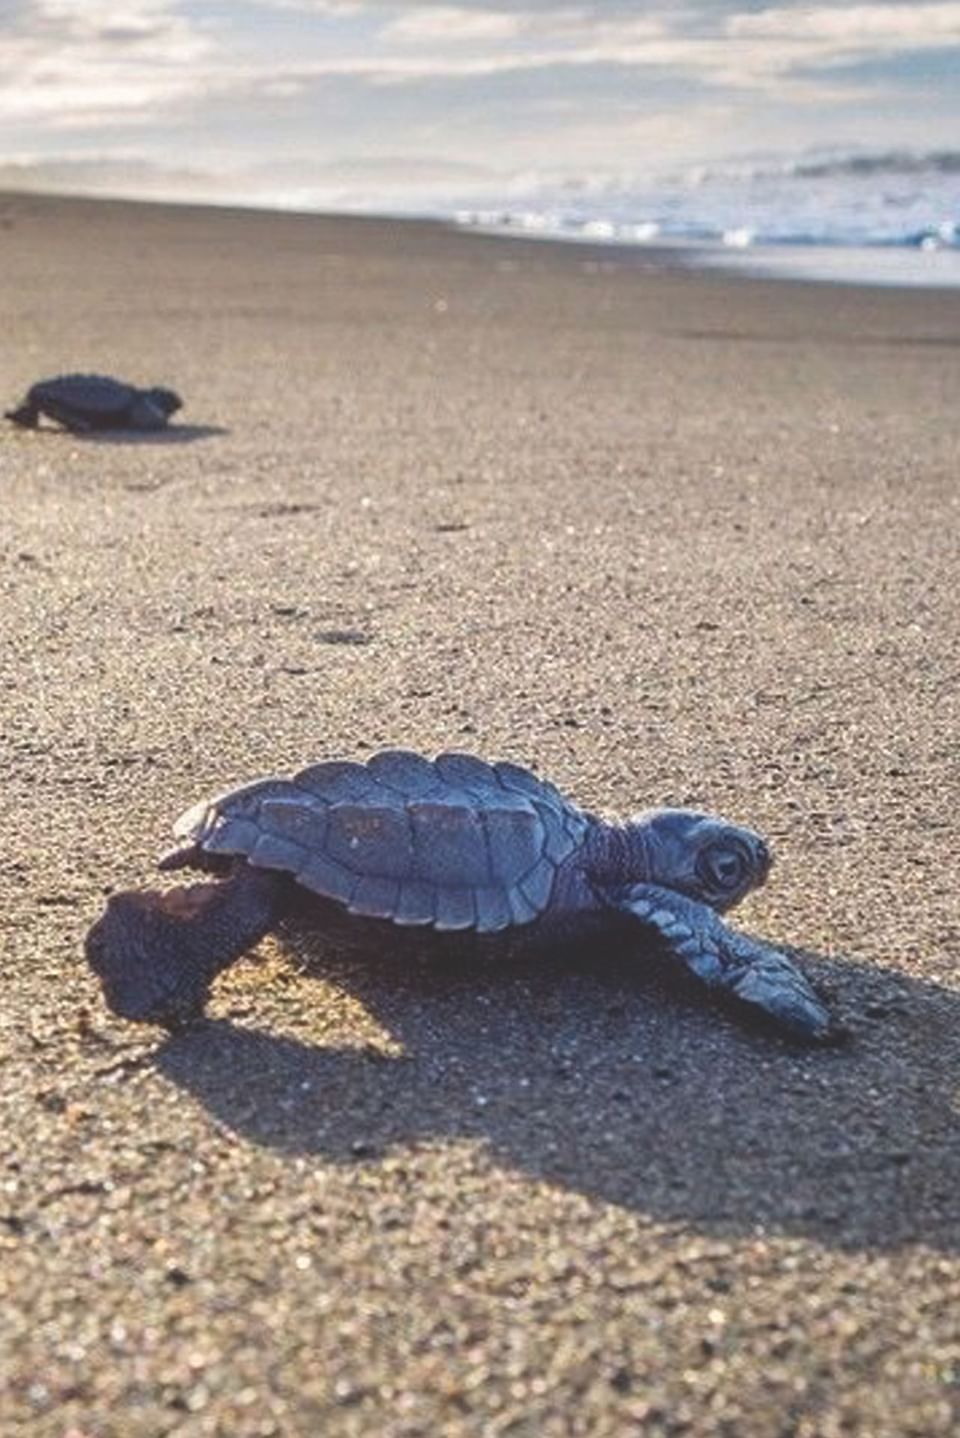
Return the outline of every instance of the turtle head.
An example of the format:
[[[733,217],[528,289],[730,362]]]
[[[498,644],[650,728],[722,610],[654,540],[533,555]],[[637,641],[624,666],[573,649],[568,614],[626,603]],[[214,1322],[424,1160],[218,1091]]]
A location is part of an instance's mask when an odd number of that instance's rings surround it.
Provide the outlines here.
[[[710,815],[691,810],[662,808],[639,815],[626,826],[631,840],[642,852],[646,881],[676,890],[723,913],[741,901],[748,892],[766,881],[772,862],[770,850],[761,836],[753,831]]]
[[[182,408],[183,402],[177,393],[164,387],[154,387],[145,392],[145,398],[162,413],[168,417]]]

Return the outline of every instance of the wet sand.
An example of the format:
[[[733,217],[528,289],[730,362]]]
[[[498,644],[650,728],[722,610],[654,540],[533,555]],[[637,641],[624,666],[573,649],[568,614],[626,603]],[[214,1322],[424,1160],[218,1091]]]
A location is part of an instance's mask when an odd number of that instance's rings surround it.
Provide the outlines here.
[[[3,1192],[0,1196],[0,1429],[52,1438],[175,1435],[712,1435],[791,1438],[952,1434],[960,1406],[960,936],[957,723],[960,653],[957,578],[960,294],[776,283],[662,269],[653,258],[456,234],[423,225],[8,197],[0,202],[0,394],[11,404],[35,377],[96,368],[181,390],[182,425],[151,441],[0,432],[0,656]],[[303,929],[272,937],[219,983],[209,1025],[173,1038],[108,1018],[81,957],[82,935],[110,889],[149,881],[173,816],[206,791],[327,756],[361,757],[382,744],[463,748],[534,764],[587,806],[623,812],[661,801],[709,806],[768,832],[779,854],[771,883],[742,908],[741,925],[792,948],[853,1030],[846,1048],[808,1053],[749,1029],[637,957],[494,968],[345,963]]]

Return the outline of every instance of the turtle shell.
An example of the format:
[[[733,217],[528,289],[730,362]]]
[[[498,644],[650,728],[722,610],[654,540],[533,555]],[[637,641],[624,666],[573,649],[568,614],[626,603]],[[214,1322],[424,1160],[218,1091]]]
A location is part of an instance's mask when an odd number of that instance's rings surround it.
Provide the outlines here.
[[[209,853],[242,856],[254,865],[289,872],[306,889],[344,905],[350,913],[405,924],[488,933],[531,922],[548,908],[559,866],[582,844],[590,820],[551,785],[511,762],[486,763],[467,754],[444,753],[431,760],[404,750],[384,750],[362,763],[335,760],[306,768],[290,779],[267,778],[224,794],[186,811],[173,830],[183,843]]]
[[[41,408],[47,402],[63,405],[80,414],[95,418],[113,418],[122,416],[136,396],[137,391],[130,385],[106,376],[79,374],[70,374],[38,382],[31,388],[29,398]]]

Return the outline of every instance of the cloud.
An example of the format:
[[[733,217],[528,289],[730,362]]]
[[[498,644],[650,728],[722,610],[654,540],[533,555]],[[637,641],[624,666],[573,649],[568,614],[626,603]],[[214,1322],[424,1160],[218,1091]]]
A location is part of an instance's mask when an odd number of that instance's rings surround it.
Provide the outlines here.
[[[552,69],[571,72],[603,65],[673,74],[678,85],[691,80],[740,92],[767,89],[781,79],[810,88],[812,73],[855,55],[887,54],[901,46],[933,47],[960,41],[960,3],[788,6],[746,11],[744,0],[729,5],[652,3],[537,4],[537,0],[462,0],[458,3],[320,0],[249,0],[225,21],[217,11],[197,8],[204,18],[191,18],[190,0],[83,0],[22,0],[12,6],[13,21],[0,35],[0,116],[45,117],[51,125],[68,125],[111,113],[131,119],[187,97],[247,86],[281,99],[324,75],[384,86],[445,78],[458,81]],[[286,24],[287,50],[255,44],[270,34],[270,16],[283,11],[315,16],[313,23]],[[248,25],[246,49],[237,38],[243,22]]]
[[[458,45],[480,41],[503,41],[516,38],[524,29],[524,17],[502,11],[470,9],[459,6],[439,5],[416,5],[390,21],[380,32],[381,38],[406,43],[452,42]]]
[[[551,6],[548,11],[527,5],[510,6],[462,5],[419,3],[403,7],[401,13],[389,19],[379,32],[381,39],[406,43],[429,44],[497,43],[507,41],[538,41],[547,45],[585,46],[589,48],[607,44],[614,38],[629,43],[665,36],[669,31],[665,16],[644,16],[633,13],[620,14],[616,7]],[[372,6],[371,14],[388,7]]]
[[[565,147],[643,146],[652,129],[661,149],[675,132],[693,152],[698,132],[709,152],[727,135],[768,136],[770,118],[793,114],[797,134],[816,125],[821,136],[832,115],[852,116],[864,96],[875,95],[855,69],[876,59],[894,62],[902,50],[934,52],[960,44],[960,3],[775,3],[761,9],[749,0],[592,0],[563,4],[532,0],[237,0],[230,6],[205,0],[0,0],[0,119],[15,123],[24,152],[54,152],[59,136],[74,149],[114,151],[135,126],[154,155],[179,159],[191,143],[202,152],[266,154],[272,145],[328,154],[331,134],[367,135],[370,142],[452,154],[454,141],[475,155],[484,143],[517,145],[555,157],[560,126]],[[884,105],[896,107],[896,83],[887,76]],[[916,121],[914,112],[900,111],[905,128]]]
[[[731,58],[737,58],[741,81],[734,68],[722,70],[723,81],[733,87],[782,83],[814,97],[819,93],[825,103],[841,103],[859,97],[853,72],[835,89],[831,87],[830,72],[845,67],[862,67],[879,60],[896,62],[901,55],[951,50],[960,44],[960,3],[945,3],[796,6],[782,6],[728,16],[723,29]],[[897,103],[895,82],[884,97],[884,103]]]
[[[156,104],[191,92],[197,85],[197,67],[211,51],[210,41],[172,5],[162,0],[127,0],[122,10],[104,0],[84,0],[83,6],[62,0],[35,0],[13,7],[12,22],[0,35],[0,117],[7,119],[42,119],[54,126],[66,126],[96,116],[134,116]]]
[[[789,85],[798,94],[815,98],[818,74],[852,58],[883,56],[907,48],[939,48],[960,41],[960,3],[883,4],[783,5],[747,10],[748,0],[637,3],[632,0],[557,5],[546,0],[436,0],[344,4],[342,0],[265,0],[270,6],[325,18],[362,17],[367,27],[363,45],[328,58],[305,57],[305,69],[314,77],[324,73],[362,77],[372,84],[402,84],[446,77],[465,81],[493,75],[556,69],[571,72],[601,65],[673,74],[678,86],[691,80],[741,93],[771,93],[777,85]],[[819,93],[828,101],[834,94],[825,88]]]
[[[949,41],[960,41],[960,4],[952,3],[887,4],[785,8],[776,8],[730,16],[726,24],[726,33],[733,37],[777,39],[789,41],[818,41],[844,48],[850,44],[871,48],[940,46]]]

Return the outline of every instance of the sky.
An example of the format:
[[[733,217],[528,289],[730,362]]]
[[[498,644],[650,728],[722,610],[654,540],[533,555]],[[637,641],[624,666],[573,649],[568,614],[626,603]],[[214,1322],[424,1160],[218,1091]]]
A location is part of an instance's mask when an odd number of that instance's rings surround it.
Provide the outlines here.
[[[495,192],[513,177],[653,174],[735,158],[819,150],[960,150],[960,3],[950,0],[799,4],[786,0],[607,0],[569,4],[532,0],[419,0],[0,0],[0,184],[13,175],[55,175],[62,165],[128,191],[178,185],[204,191],[289,193],[314,185],[350,202],[432,187]]]

